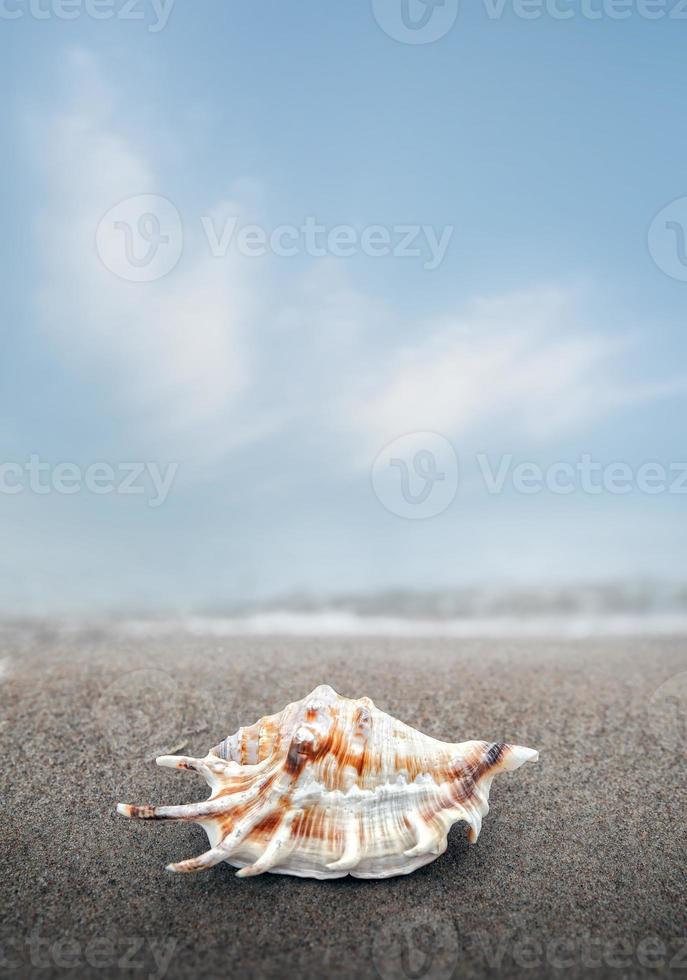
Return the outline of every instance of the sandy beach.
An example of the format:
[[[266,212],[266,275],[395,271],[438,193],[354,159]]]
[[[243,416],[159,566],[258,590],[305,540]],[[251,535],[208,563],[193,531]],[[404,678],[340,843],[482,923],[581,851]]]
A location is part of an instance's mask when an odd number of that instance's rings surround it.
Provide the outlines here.
[[[293,976],[394,977],[681,976],[687,969],[685,902],[687,781],[684,766],[686,638],[551,640],[237,638],[166,633],[134,636],[114,627],[86,630],[16,625],[0,632],[0,687],[2,755],[2,883],[0,970],[6,976],[265,977]],[[512,741],[540,749],[540,762],[496,779],[479,843],[469,846],[463,825],[453,827],[445,855],[408,877],[369,882],[348,878],[327,883],[275,875],[239,881],[227,864],[196,876],[171,876],[163,866],[206,849],[205,833],[194,825],[128,822],[115,814],[116,802],[184,803],[207,796],[206,784],[193,774],[158,769],[151,760],[165,751],[200,755],[233,730],[306,694],[321,681],[350,696],[370,695],[379,706],[426,733],[450,740],[480,738]]]

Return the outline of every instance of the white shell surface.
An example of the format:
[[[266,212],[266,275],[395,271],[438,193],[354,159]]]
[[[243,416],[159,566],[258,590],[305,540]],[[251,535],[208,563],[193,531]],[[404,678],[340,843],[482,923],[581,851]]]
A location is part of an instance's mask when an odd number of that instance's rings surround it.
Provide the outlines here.
[[[172,756],[157,759],[159,765],[198,771],[213,789],[208,801],[179,807],[118,805],[118,811],[127,817],[190,820],[200,823],[208,834],[211,849],[203,855],[168,867],[174,871],[197,871],[226,860],[238,868],[241,878],[266,871],[325,879],[351,875],[363,878],[381,878],[410,873],[446,850],[448,829],[460,819],[469,824],[469,840],[475,842],[488,809],[489,792],[493,776],[538,758],[537,751],[519,746],[478,740],[452,744],[426,736],[375,707],[370,698],[347,699],[324,684],[302,699],[225,739],[203,759]]]

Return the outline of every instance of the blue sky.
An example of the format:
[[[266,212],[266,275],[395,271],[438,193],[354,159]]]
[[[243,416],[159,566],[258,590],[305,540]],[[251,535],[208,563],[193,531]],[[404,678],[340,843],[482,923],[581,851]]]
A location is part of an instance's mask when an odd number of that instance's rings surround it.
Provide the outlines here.
[[[548,466],[590,454],[602,464],[679,463],[687,458],[683,432],[687,386],[685,315],[687,283],[664,273],[647,246],[648,228],[664,206],[687,195],[683,19],[626,18],[521,19],[509,3],[498,20],[481,4],[463,5],[451,29],[433,43],[405,45],[381,29],[370,3],[175,3],[159,32],[155,8],[138,0],[143,19],[93,19],[83,7],[67,21],[45,0],[43,18],[8,0],[0,24],[5,150],[2,159],[4,303],[0,401],[2,461],[23,465],[32,454],[49,463],[177,465],[173,486],[159,507],[144,493],[0,493],[2,606],[18,612],[137,607],[186,608],[301,590],[315,592],[647,577],[682,579],[686,541],[683,493],[608,493],[521,493],[508,482],[498,495],[487,492],[478,455]],[[228,218],[264,229],[300,228],[309,216],[327,229],[415,226],[452,229],[443,261],[428,270],[426,241],[421,256],[310,255],[300,239],[296,255],[213,254],[206,228],[221,229]],[[440,434],[459,458],[460,484],[444,509],[423,519],[405,519],[375,493],[373,462],[390,442],[419,431]],[[109,210],[141,194],[165,198],[179,217],[183,246],[175,266],[153,281],[133,282],[117,273],[121,226],[98,238]],[[381,19],[392,26],[401,0],[383,0]]]

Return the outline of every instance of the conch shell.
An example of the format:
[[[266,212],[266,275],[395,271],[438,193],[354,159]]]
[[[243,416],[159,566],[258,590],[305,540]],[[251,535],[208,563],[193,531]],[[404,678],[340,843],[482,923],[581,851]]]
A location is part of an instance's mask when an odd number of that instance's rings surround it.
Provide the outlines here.
[[[178,756],[159,756],[156,764],[201,773],[213,790],[207,801],[178,806],[118,805],[117,812],[128,817],[200,822],[209,837],[210,849],[200,856],[167,866],[169,871],[190,872],[207,869],[225,860],[239,869],[239,878],[270,872],[323,879],[341,877],[382,878],[409,873],[435,859],[447,848],[447,833],[454,822],[462,820],[469,825],[469,841],[476,842],[487,807],[493,776],[539,758],[536,750],[514,745],[476,741],[451,744],[426,736],[379,710],[367,696],[354,701],[340,696],[325,684],[303,699],[227,738],[201,759]]]

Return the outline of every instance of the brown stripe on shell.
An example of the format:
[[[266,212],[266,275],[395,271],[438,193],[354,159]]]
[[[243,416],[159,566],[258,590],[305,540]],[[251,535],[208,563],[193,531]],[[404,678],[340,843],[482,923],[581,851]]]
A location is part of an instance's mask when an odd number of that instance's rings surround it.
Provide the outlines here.
[[[250,837],[260,838],[262,837],[267,838],[271,837],[272,833],[277,829],[283,818],[283,808],[279,808],[270,813],[258,823],[255,826],[251,832]]]

